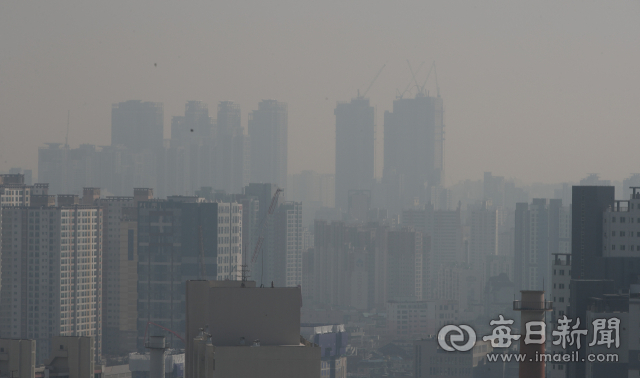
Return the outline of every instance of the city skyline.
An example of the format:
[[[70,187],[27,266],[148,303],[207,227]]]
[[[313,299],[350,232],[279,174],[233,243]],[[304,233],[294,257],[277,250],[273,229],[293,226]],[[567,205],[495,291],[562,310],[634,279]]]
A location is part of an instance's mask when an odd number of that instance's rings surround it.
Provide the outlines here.
[[[116,3],[96,5],[10,4],[3,10],[0,46],[4,45],[0,125],[7,136],[0,143],[0,171],[20,165],[36,166],[34,152],[47,141],[64,143],[68,109],[71,113],[70,144],[109,144],[109,104],[132,99],[165,103],[165,137],[169,136],[170,116],[183,115],[185,101],[198,99],[212,106],[227,99],[242,105],[245,130],[248,111],[256,108],[261,99],[275,99],[289,103],[289,156],[290,174],[307,169],[330,174],[334,168],[333,113],[336,101],[346,101],[364,91],[384,62],[387,66],[368,94],[372,106],[376,106],[377,136],[381,139],[383,111],[391,109],[395,95],[413,81],[405,60],[409,59],[415,70],[421,62],[437,62],[441,95],[445,100],[445,123],[447,127],[446,187],[466,178],[480,178],[484,170],[533,182],[577,181],[585,173],[610,171],[610,178],[623,178],[637,170],[620,152],[635,147],[630,139],[620,140],[617,151],[600,158],[567,144],[582,130],[581,146],[598,149],[610,134],[627,134],[640,118],[633,99],[640,77],[634,68],[639,57],[631,46],[640,26],[633,21],[639,5],[633,2],[622,5],[593,4],[576,6],[545,1],[534,3],[493,1],[478,8],[455,2],[424,4],[408,2],[399,7],[369,4],[362,16],[357,5],[329,3],[293,6],[279,0],[268,6],[255,4],[251,13],[234,4],[194,4],[183,9],[172,3],[143,1],[121,8]],[[163,14],[174,14],[177,23],[195,10],[198,15],[183,29],[175,27]],[[416,75],[421,82],[427,74],[425,68]],[[436,90],[431,78],[427,86],[432,94]],[[12,33],[29,28],[30,33]],[[329,16],[330,24],[320,21]]]

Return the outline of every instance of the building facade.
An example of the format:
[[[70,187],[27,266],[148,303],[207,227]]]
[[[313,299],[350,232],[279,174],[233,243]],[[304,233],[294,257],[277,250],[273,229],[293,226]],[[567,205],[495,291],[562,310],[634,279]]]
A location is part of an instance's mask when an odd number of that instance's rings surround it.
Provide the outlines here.
[[[242,240],[242,206],[236,203],[200,203],[197,197],[185,197],[175,196],[165,200],[142,201],[138,205],[138,232],[137,236],[138,270],[138,319],[137,323],[138,337],[138,349],[143,350],[145,333],[149,321],[183,335],[185,331],[185,289],[186,281],[200,279],[241,280]],[[184,348],[182,343],[174,334],[168,333],[167,338],[168,345],[173,348]]]
[[[37,344],[37,362],[41,362],[49,355],[52,336],[61,335],[92,336],[95,341],[96,359],[102,356],[102,211],[98,206],[73,205],[53,207],[3,207],[2,293],[3,307],[0,330],[2,337],[35,339]]]

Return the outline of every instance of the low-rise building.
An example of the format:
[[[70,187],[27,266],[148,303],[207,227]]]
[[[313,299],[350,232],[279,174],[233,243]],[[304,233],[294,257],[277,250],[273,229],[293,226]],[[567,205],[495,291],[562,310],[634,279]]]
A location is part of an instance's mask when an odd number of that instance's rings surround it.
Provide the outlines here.
[[[35,373],[36,345],[35,340],[17,339],[0,339],[0,378],[33,378]]]
[[[95,373],[94,346],[94,338],[90,336],[55,336],[52,340],[51,354],[49,359],[45,364],[45,376],[51,377],[70,378],[82,378],[93,377]]]
[[[301,291],[300,287],[257,288],[254,281],[201,281],[187,281],[187,301],[186,338],[187,342],[186,369],[187,376],[195,378],[205,378],[296,377],[320,378],[321,366],[321,348],[300,336],[300,323]]]

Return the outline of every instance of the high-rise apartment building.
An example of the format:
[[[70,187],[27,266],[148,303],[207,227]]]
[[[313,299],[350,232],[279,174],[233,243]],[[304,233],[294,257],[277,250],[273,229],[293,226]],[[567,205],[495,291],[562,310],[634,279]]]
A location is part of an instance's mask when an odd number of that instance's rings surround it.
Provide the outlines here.
[[[445,210],[434,210],[433,206],[429,205],[422,209],[410,209],[402,211],[401,224],[404,227],[410,227],[423,233],[429,239],[425,239],[425,243],[429,243],[428,249],[429,256],[427,280],[423,288],[423,298],[428,299],[437,285],[435,281],[439,270],[452,264],[463,262],[467,259],[464,253],[463,232],[460,209],[451,211]]]
[[[2,337],[35,339],[37,343],[37,362],[41,362],[49,355],[52,336],[60,335],[77,336],[94,336],[96,359],[101,357],[102,347],[102,211],[99,207],[75,204],[67,206],[60,204],[66,202],[78,202],[59,197],[59,205],[55,207],[3,207],[2,264],[2,308],[0,316],[0,331]]]
[[[423,236],[421,232],[408,229],[389,231],[387,236],[388,246],[388,252],[386,264],[387,278],[387,296],[388,300],[423,300],[423,289],[426,285],[428,259],[428,254],[423,245]]]
[[[571,228],[570,209],[562,206],[562,201],[558,199],[533,199],[532,204],[520,203],[516,205],[514,256],[514,276],[516,287],[520,290],[543,290],[551,285],[551,273],[552,257],[555,253],[570,253],[570,232]]]
[[[30,206],[31,196],[39,194],[48,194],[48,184],[25,185],[23,174],[2,174],[0,177],[0,206],[4,207],[9,206]]]
[[[334,112],[336,119],[336,131],[335,184],[336,206],[346,210],[348,203],[348,191],[353,190],[372,190],[375,174],[374,169],[375,153],[374,149],[375,141],[375,113],[367,98],[354,98],[349,103],[339,102]]]
[[[615,188],[611,186],[573,186],[572,193],[571,255],[571,275],[572,279],[604,279],[603,243],[604,227],[602,218],[605,211],[614,205],[615,193]]]
[[[469,211],[469,226],[468,253],[468,263],[477,268],[483,267],[486,263],[486,256],[496,256],[498,253],[498,211],[489,207],[487,201],[483,201],[479,207],[472,207]]]
[[[416,204],[421,205],[428,203],[431,196],[429,188],[442,185],[444,176],[444,137],[443,102],[440,97],[432,97],[419,94],[415,98],[398,99],[394,101],[392,112],[385,112],[384,127],[384,157],[383,180],[387,197],[387,206],[392,214],[398,214],[402,209],[412,207]]]
[[[215,123],[209,115],[208,105],[199,101],[188,101],[185,106],[185,116],[172,116],[170,148],[164,148],[162,171],[164,181],[168,187],[166,191],[167,195],[186,192],[192,193],[198,188],[204,185],[210,185],[214,182],[215,172],[214,165],[216,161],[214,155],[216,151],[214,147]]]
[[[191,145],[197,145],[211,141],[214,135],[214,123],[209,114],[208,105],[200,101],[188,101],[185,106],[185,116],[173,116],[171,124],[171,144],[176,147],[180,146],[187,147]]]
[[[69,193],[67,186],[69,166],[67,165],[69,148],[60,143],[47,143],[47,147],[40,147],[38,150],[38,181],[49,183],[51,192],[55,194],[62,193]]]
[[[148,188],[135,188],[133,197],[115,196],[95,199],[95,204],[103,210],[104,223],[102,243],[103,241],[103,326],[104,354],[110,356],[119,356],[124,355],[136,349],[137,305],[137,203],[141,201],[147,201],[153,198],[153,190]],[[85,188],[84,202],[87,197],[90,188]]]
[[[268,284],[275,279],[272,266],[273,258],[275,251],[274,222],[272,217],[268,219],[267,216],[272,199],[278,188],[277,185],[266,183],[252,183],[244,188],[244,192],[245,196],[257,198],[258,202],[258,210],[256,216],[257,226],[250,245],[247,246],[246,262],[252,278],[260,284]],[[265,227],[262,231],[264,239],[261,249],[255,257],[255,262],[252,261],[260,227]],[[279,196],[278,201],[274,206],[278,206],[283,201]]]
[[[264,100],[259,103],[258,110],[252,111],[249,115],[248,130],[251,148],[251,167],[250,182],[261,183],[272,183],[282,187],[286,185],[287,175],[287,153],[288,131],[288,111],[286,103],[273,100]]]
[[[276,209],[274,216],[275,252],[272,263],[273,267],[274,285],[281,287],[295,287],[302,284],[302,255],[303,249],[302,228],[302,203],[298,202],[285,202]]]
[[[174,196],[164,200],[143,201],[138,204],[138,233],[137,237],[138,251],[138,348],[143,349],[143,339],[148,322],[153,322],[181,334],[185,332],[185,284],[187,280],[206,279],[229,280],[241,280],[242,242],[242,206],[236,203],[203,203],[196,197],[186,197]],[[182,342],[170,333],[167,337],[168,344],[175,348],[183,348]]]
[[[223,101],[218,104],[217,119],[217,124],[215,138],[215,166],[214,187],[220,190],[224,190],[228,193],[236,193],[241,191],[243,187],[249,183],[250,161],[249,138],[245,135],[241,123],[241,113],[240,106],[230,101]]]
[[[161,148],[163,144],[163,134],[164,130],[163,117],[163,103],[144,102],[136,100],[132,100],[112,105],[112,111],[111,146],[121,145],[132,150],[140,150]]]

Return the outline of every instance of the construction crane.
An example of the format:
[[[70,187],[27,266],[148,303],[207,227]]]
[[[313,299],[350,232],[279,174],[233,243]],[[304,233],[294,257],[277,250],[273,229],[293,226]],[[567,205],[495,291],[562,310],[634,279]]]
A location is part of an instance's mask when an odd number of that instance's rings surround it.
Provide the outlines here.
[[[397,92],[396,98],[398,99],[402,99],[405,93],[406,94],[408,92],[410,87],[411,87],[412,83],[410,82],[402,93],[398,89]],[[422,62],[418,67],[416,71],[415,70],[415,75],[417,75],[421,70],[425,63],[426,62]],[[414,74],[412,71],[412,76],[414,76]]]
[[[407,63],[411,74],[415,84],[419,94],[420,92],[421,94],[420,90],[420,86],[417,81],[415,73],[414,73],[410,63],[408,59],[407,58]],[[420,65],[424,64],[424,62]]]
[[[205,277],[205,270],[204,251],[202,226],[198,226],[199,240],[199,255],[200,275],[199,279],[204,281]]]
[[[146,345],[147,341],[148,329],[150,324],[158,327],[168,332],[169,332],[175,336],[179,339],[186,345],[184,338],[180,336],[180,334],[170,329],[160,325],[151,321],[148,321],[146,325],[144,337],[144,342]]]
[[[368,93],[372,86],[375,82],[384,68],[386,67],[386,64],[384,64],[378,72],[374,78],[370,83],[368,87],[365,92],[361,95],[359,89],[358,90],[358,94],[357,98],[360,99],[364,99]]]
[[[277,188],[272,198],[271,203],[259,229],[258,238],[251,261],[252,265],[255,262],[261,250],[265,237],[265,230],[268,223],[274,211],[277,206],[279,194],[283,192],[283,189]],[[261,273],[261,281],[263,277]],[[261,284],[262,287],[262,281]]]
[[[424,96],[424,90],[428,80],[432,71],[434,72],[435,83],[436,87],[437,97],[440,97],[438,81],[437,80],[437,72],[435,62],[435,60],[432,64],[430,69],[423,83],[419,88],[419,93],[423,94]]]
[[[260,227],[258,235],[258,239],[255,247],[253,256],[251,260],[252,263],[256,263],[255,262],[263,244],[265,236],[265,229],[267,224],[277,205],[278,198],[283,189],[277,188],[273,196],[267,213],[264,218]]]
[[[65,149],[69,149],[68,140],[69,131],[70,121],[70,110],[68,110],[68,118],[66,131],[65,142]]]

